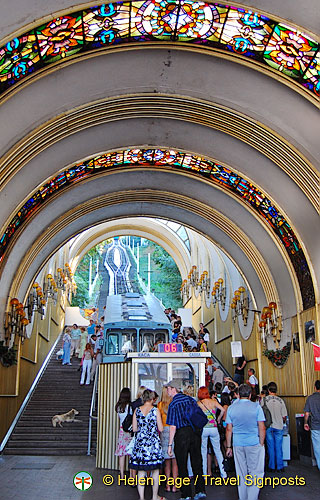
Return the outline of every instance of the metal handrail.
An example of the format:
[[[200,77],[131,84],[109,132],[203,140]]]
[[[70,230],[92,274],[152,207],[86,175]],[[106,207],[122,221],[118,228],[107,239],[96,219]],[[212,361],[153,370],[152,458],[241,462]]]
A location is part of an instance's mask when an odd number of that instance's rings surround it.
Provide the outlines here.
[[[28,403],[42,375],[48,364],[56,346],[61,336],[61,333],[54,343],[43,363],[35,379],[22,403],[18,412],[4,438],[0,446],[0,453],[2,453],[16,425],[24,409]]]
[[[95,377],[92,394],[90,409],[89,417],[88,438],[87,456],[90,456],[91,452],[91,448],[92,426],[92,420],[98,420],[98,417],[93,415],[94,410],[95,412],[96,406],[96,396],[98,392],[98,386],[99,368],[99,364],[96,369]]]

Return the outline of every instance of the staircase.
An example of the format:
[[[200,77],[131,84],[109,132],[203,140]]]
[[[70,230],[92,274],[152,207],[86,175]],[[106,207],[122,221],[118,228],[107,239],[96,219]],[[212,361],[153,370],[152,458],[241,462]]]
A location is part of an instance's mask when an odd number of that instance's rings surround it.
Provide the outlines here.
[[[73,357],[71,366],[62,366],[60,361],[56,361],[56,354],[63,342],[59,342],[30,400],[20,418],[6,446],[4,453],[12,455],[83,455],[87,454],[88,426],[93,384],[80,386],[80,371],[78,371],[81,361]],[[54,415],[68,412],[73,408],[79,411],[79,415],[75,417],[82,422],[62,423],[63,427],[53,428],[51,420]],[[92,434],[92,448],[96,447],[96,421],[93,419]]]

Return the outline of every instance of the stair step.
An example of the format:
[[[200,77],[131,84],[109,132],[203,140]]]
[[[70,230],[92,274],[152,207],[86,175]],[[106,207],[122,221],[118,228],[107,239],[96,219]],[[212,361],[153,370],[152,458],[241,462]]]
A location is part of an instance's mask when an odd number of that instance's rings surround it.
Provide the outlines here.
[[[63,442],[67,441],[83,444],[83,438],[82,434],[80,434],[78,429],[77,433],[66,431],[68,432],[57,432],[54,434],[50,432],[46,433],[41,432],[37,433],[26,433],[22,435],[16,434],[12,437],[11,443],[21,442],[40,441],[46,441],[46,445],[50,441]],[[61,429],[64,430],[64,428]]]
[[[46,456],[71,455],[86,455],[87,447],[89,416],[92,394],[93,384],[80,386],[80,359],[72,358],[72,366],[62,366],[60,361],[56,361],[56,353],[61,347],[62,343],[60,340],[52,357],[29,402],[18,422],[14,431],[10,438],[4,451],[5,454]],[[82,422],[64,422],[62,427],[53,428],[51,419],[55,415],[69,412],[73,407],[80,413],[75,417]],[[92,450],[95,450],[96,420],[92,420],[93,437]]]
[[[12,434],[12,439],[14,439],[16,435],[17,436],[41,434],[48,434],[52,432],[52,433],[61,434],[66,432],[69,434],[79,434],[79,429],[77,428],[70,428],[71,427],[66,425],[62,428],[59,427],[53,428],[52,425],[44,427],[44,426],[40,428],[38,427],[30,427],[26,428],[26,427],[17,428],[13,436]],[[94,421],[92,428],[94,428],[95,424],[95,422]]]
[[[29,440],[10,441],[9,447],[12,449],[15,448],[24,448],[28,447],[29,448],[34,447],[35,449],[42,448],[46,448],[45,449],[49,448],[50,443],[46,441],[33,439]],[[66,439],[62,441],[55,441],[52,443],[55,448],[68,449],[75,449],[84,448],[87,444],[87,439],[81,442],[77,442],[71,439]]]
[[[36,456],[82,456],[87,454],[87,447],[83,447],[83,449],[72,450],[68,449],[64,449],[63,451],[59,448],[42,449],[26,448],[17,448],[11,449],[6,446],[5,452],[3,452],[7,455],[13,455]]]

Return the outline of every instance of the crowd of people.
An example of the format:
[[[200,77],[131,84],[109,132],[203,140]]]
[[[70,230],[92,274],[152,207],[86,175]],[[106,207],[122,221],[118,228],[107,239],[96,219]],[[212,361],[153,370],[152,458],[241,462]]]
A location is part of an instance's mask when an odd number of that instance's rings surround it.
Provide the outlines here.
[[[124,477],[124,456],[129,456],[130,474],[133,478],[138,470],[137,486],[140,500],[144,500],[144,482],[139,482],[139,478],[144,478],[152,471],[153,500],[158,500],[159,474],[162,468],[166,478],[165,491],[180,490],[181,498],[185,500],[205,498],[205,479],[217,471],[222,479],[227,477],[227,472],[235,471],[238,478],[238,492],[240,500],[253,500],[258,498],[261,486],[258,480],[248,484],[247,477],[259,478],[263,481],[265,470],[280,474],[284,471],[282,451],[283,428],[287,418],[287,411],[285,403],[277,394],[277,385],[272,381],[257,392],[257,381],[253,369],[249,368],[247,381],[239,380],[240,384],[234,380],[224,377],[223,384],[219,381],[213,385],[200,387],[197,394],[197,398],[193,397],[189,387],[181,387],[180,380],[173,380],[164,386],[158,403],[158,393],[143,386],[140,387],[135,401],[131,403],[130,389],[126,388],[122,390],[116,408],[120,421],[120,429],[116,453],[119,458],[120,468],[120,477]],[[319,469],[319,448],[316,443],[318,438],[320,417],[320,381],[316,381],[314,394],[308,398],[306,405],[306,428],[313,430],[314,447]],[[125,432],[122,425],[128,415],[132,415],[132,428]],[[193,494],[192,485],[176,479],[196,478]],[[204,422],[196,424],[194,418],[199,418],[199,408],[205,417]],[[242,370],[244,360],[239,359],[239,366]]]
[[[62,357],[62,365],[72,365],[72,359],[73,357],[81,360],[79,369],[81,372],[80,385],[89,385],[94,379],[97,367],[102,361],[103,327],[97,322],[97,318],[94,311],[88,327],[79,327],[76,323],[71,327],[67,327],[65,330],[62,341],[63,342],[62,347],[63,352]]]
[[[184,352],[208,352],[208,344],[210,339],[210,335],[208,330],[203,323],[199,323],[199,330],[198,335],[192,328],[188,327],[183,327],[181,316],[177,315],[171,308],[166,308],[164,312],[168,318],[171,324],[172,330],[172,341],[177,343],[182,344]],[[164,341],[160,339],[155,342],[151,349],[156,352],[158,349],[158,344]]]

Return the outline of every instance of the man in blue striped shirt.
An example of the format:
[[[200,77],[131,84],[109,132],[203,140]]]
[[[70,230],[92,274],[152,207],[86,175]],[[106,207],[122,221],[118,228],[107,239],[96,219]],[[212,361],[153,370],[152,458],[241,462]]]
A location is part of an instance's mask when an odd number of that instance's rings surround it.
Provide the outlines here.
[[[194,500],[199,500],[206,497],[202,466],[201,443],[201,432],[193,430],[188,417],[193,406],[197,406],[196,400],[180,392],[180,382],[177,380],[172,380],[166,385],[169,396],[173,398],[168,408],[166,424],[170,425],[168,453],[169,457],[173,455],[172,449],[174,440],[174,451],[178,467],[179,475],[183,483],[180,489],[183,500],[191,500],[192,494],[192,487],[188,475],[188,470],[187,465],[188,455],[190,452],[191,464],[194,478],[195,492]]]

